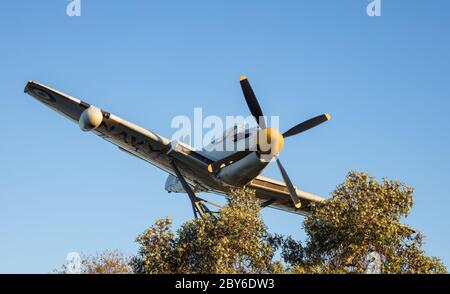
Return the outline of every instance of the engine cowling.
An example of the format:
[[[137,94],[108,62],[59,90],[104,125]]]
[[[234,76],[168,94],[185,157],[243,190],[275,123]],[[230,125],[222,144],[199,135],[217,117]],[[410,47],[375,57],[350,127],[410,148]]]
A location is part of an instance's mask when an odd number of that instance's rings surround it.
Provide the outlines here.
[[[93,130],[97,128],[101,125],[103,118],[103,114],[101,110],[98,108],[92,106],[83,111],[83,112],[80,117],[79,122],[79,126],[82,131],[89,131]]]

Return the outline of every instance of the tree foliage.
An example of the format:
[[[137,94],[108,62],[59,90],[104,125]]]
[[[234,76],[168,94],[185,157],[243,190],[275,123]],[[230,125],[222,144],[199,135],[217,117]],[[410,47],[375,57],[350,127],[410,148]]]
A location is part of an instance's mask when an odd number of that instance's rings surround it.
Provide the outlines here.
[[[96,256],[82,258],[82,273],[143,273],[147,274],[164,273],[363,273],[371,272],[384,273],[446,273],[447,271],[440,259],[427,256],[423,250],[424,238],[422,234],[402,223],[409,213],[413,205],[413,189],[397,181],[385,179],[379,182],[365,173],[357,172],[350,172],[345,179],[331,194],[331,198],[322,203],[312,203],[311,208],[311,215],[305,218],[303,225],[307,237],[304,243],[289,237],[269,233],[260,216],[260,206],[252,190],[246,188],[233,191],[228,203],[218,214],[204,219],[198,219],[186,222],[176,231],[172,231],[172,221],[168,218],[159,220],[151,227],[138,236],[136,240],[139,246],[139,253],[130,260],[116,251],[103,253]]]
[[[252,190],[247,189],[233,191],[228,204],[217,215],[202,219],[193,220],[186,223],[175,234],[171,229],[171,219],[160,220],[152,227],[147,230],[136,239],[141,248],[138,255],[132,262],[136,272],[145,273],[261,273],[270,272],[271,262],[273,255],[267,234],[266,228],[259,214],[259,205]]]
[[[132,268],[130,265],[130,258],[129,258],[120,252],[116,250],[108,250],[101,252],[94,255],[84,256],[81,257],[80,264],[79,273],[84,274],[126,274],[133,273]],[[57,273],[65,274],[68,273],[75,273],[71,270],[68,269],[72,266],[66,264],[59,270],[57,270]]]
[[[305,219],[304,228],[308,237],[301,256],[287,259],[292,271],[297,272],[324,273],[365,273],[370,262],[377,262],[381,273],[445,273],[446,269],[439,259],[426,256],[421,248],[423,244],[423,235],[408,226],[401,224],[401,220],[407,217],[413,205],[413,189],[397,181],[391,181],[385,178],[380,182],[364,173],[356,172],[350,172],[343,183],[332,192],[332,198],[324,203],[313,204],[311,216]],[[375,254],[379,260],[374,260],[370,257]]]

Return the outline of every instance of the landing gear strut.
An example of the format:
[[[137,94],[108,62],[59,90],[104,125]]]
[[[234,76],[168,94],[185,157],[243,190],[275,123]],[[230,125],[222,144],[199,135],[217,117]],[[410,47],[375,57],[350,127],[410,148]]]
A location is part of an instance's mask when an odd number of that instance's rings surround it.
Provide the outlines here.
[[[220,208],[221,207],[213,203],[207,201],[196,196],[196,195],[179,170],[176,165],[173,159],[170,157],[169,162],[172,168],[187,194],[191,202],[195,218],[198,218],[199,216],[204,219],[210,216],[214,217],[214,213],[204,204],[207,203],[216,206]]]

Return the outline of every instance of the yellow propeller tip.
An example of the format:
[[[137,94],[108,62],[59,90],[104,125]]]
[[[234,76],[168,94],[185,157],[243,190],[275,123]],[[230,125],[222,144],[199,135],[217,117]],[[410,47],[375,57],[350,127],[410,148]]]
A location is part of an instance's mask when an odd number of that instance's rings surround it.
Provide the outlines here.
[[[248,78],[244,75],[241,75],[240,77],[240,81],[246,80]]]
[[[301,203],[297,203],[296,205],[295,203],[295,207],[298,209],[301,208]]]
[[[331,115],[327,113],[325,115],[328,121],[329,120],[331,119]]]
[[[211,164],[209,164],[207,170],[208,168],[208,172],[211,173],[213,172],[213,169]]]

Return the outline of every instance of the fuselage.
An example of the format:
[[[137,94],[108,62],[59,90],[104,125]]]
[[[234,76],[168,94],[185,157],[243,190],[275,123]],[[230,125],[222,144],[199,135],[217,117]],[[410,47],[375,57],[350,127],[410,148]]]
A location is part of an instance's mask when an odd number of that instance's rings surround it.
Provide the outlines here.
[[[216,173],[216,177],[225,184],[237,187],[243,186],[261,174],[268,165],[270,161],[268,158],[262,158],[257,151],[257,146],[258,128],[253,128],[247,129],[242,125],[227,129],[222,136],[212,142],[201,150],[199,153],[213,160],[218,160],[226,157],[233,153],[246,149],[255,150],[242,159],[221,169]]]
[[[264,169],[268,166],[269,162],[261,157],[256,150],[258,128],[245,128],[241,125],[226,130],[222,135],[200,150],[195,150],[196,153],[212,161],[219,160],[228,156],[233,153],[238,152],[246,148],[255,150],[242,159],[221,169],[216,173],[209,174],[211,181],[216,182],[217,187],[223,187],[234,188],[241,187],[245,185],[262,173]],[[178,192],[185,193],[179,180],[175,176],[169,175],[165,185],[165,189],[170,192]],[[191,146],[178,142],[172,142],[173,147],[178,144],[187,148],[194,150]],[[202,188],[198,185],[192,185],[193,191],[202,191]]]

